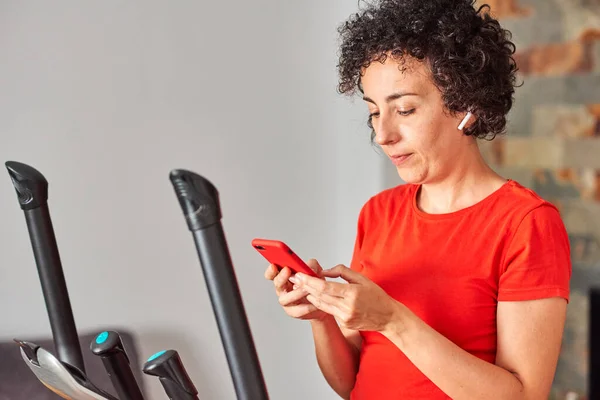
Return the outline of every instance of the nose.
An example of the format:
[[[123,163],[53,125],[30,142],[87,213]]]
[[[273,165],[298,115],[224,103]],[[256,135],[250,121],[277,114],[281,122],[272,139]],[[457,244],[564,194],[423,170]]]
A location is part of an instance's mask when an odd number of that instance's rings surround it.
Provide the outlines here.
[[[373,128],[375,132],[375,142],[381,146],[394,144],[398,142],[401,138],[400,128],[397,123],[394,123],[395,119],[382,113],[378,118],[372,121]]]

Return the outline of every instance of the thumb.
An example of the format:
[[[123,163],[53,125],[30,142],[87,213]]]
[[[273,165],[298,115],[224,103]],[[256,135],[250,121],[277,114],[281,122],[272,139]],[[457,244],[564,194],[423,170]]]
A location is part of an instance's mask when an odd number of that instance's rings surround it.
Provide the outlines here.
[[[322,270],[322,276],[332,278],[336,278],[340,277],[350,283],[363,283],[367,278],[358,272],[351,269],[341,264],[339,264],[332,268],[327,270]]]
[[[319,263],[316,259],[310,259],[305,263],[318,275],[316,276],[321,276],[322,274],[323,269]]]

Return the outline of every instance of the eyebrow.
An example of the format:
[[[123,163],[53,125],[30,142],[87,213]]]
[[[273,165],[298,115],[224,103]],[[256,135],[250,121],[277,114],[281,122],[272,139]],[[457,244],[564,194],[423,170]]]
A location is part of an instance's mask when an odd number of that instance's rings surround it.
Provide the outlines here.
[[[405,96],[418,96],[418,94],[410,92],[399,92],[388,95],[385,100],[387,104],[398,99]],[[363,100],[371,103],[376,104],[372,99],[366,96],[363,96]]]

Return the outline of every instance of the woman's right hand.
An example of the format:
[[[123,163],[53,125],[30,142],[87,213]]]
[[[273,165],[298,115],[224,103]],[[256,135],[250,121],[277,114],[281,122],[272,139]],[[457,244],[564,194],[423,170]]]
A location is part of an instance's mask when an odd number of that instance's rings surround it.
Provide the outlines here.
[[[321,320],[328,316],[328,315],[311,304],[305,297],[309,294],[302,289],[298,288],[289,280],[293,274],[291,268],[285,267],[280,270],[275,264],[270,264],[265,272],[265,278],[273,281],[278,299],[286,314],[293,318],[305,320]],[[316,260],[312,259],[307,261],[307,265],[320,276],[322,269]]]

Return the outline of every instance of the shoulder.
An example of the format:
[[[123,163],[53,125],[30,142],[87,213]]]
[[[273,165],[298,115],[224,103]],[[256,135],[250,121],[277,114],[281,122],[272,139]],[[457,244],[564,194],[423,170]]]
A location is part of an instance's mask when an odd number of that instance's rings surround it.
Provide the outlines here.
[[[485,217],[506,236],[510,248],[515,249],[524,248],[551,242],[560,243],[562,247],[568,247],[568,235],[560,211],[556,205],[538,195],[534,190],[523,186],[515,181],[509,181],[503,191],[501,196],[497,197],[491,209],[486,213]]]
[[[509,181],[505,190],[502,195],[498,197],[497,203],[494,208],[498,217],[506,217],[505,220],[510,221],[513,228],[518,229],[521,225],[530,221],[561,221],[560,211],[555,205],[541,197],[533,190],[523,186],[519,183],[515,181]]]
[[[535,206],[540,205],[544,203],[549,203],[544,199],[537,194],[533,189],[521,185],[518,181],[511,180],[506,183],[506,190],[504,194],[505,196],[509,196],[520,205],[528,205]]]
[[[552,259],[554,264],[561,263],[566,264],[569,257],[570,251],[569,237],[559,210],[555,205],[537,195],[533,190],[523,187],[514,181],[504,197],[505,209],[510,210],[504,212],[511,217],[505,219],[507,224],[506,228],[509,235],[508,245],[505,255],[505,269],[513,261],[526,258],[539,260],[544,258]]]
[[[540,197],[532,190],[523,187],[515,183],[505,195],[505,201],[510,200],[514,209],[510,213],[513,217],[506,219],[508,235],[506,244],[503,248],[503,260],[500,264],[498,301],[530,300],[548,297],[559,296],[569,300],[569,283],[572,272],[569,237],[558,208],[554,205]]]

